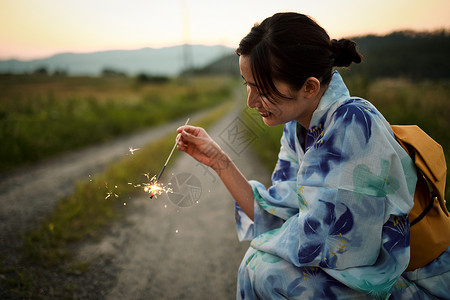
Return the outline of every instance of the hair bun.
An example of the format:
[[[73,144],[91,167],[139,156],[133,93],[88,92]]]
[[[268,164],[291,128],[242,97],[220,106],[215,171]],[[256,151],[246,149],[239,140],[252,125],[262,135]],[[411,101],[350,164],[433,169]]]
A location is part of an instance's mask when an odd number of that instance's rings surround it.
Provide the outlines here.
[[[352,62],[356,63],[360,63],[362,60],[362,55],[358,52],[356,44],[354,41],[347,39],[342,39],[338,40],[334,39],[331,40],[332,50],[334,57],[334,61],[333,65],[339,67],[346,67],[350,66]]]

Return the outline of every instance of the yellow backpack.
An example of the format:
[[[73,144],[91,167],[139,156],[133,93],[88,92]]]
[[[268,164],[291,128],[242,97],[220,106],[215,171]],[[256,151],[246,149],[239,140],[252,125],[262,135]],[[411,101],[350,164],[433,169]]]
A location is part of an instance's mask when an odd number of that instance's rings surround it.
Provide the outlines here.
[[[412,158],[417,168],[418,179],[414,196],[414,205],[408,217],[410,224],[410,251],[411,255],[410,262],[406,271],[411,271],[425,266],[441,255],[450,245],[450,217],[444,201],[447,168],[444,153],[441,145],[435,141],[416,125],[407,125],[403,126],[393,125],[391,127],[397,140],[400,144]]]

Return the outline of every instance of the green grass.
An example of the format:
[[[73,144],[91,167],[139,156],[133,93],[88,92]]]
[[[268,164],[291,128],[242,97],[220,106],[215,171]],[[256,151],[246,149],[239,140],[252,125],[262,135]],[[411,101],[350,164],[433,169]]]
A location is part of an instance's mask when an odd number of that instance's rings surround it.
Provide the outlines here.
[[[250,128],[252,133],[253,133],[258,137],[252,142],[251,147],[252,151],[258,156],[262,164],[264,164],[269,172],[274,169],[278,159],[278,153],[280,149],[280,141],[284,127],[280,125],[273,127],[267,127],[262,120],[258,112],[247,107],[246,109],[242,111],[241,116],[243,120]]]
[[[154,126],[197,110],[217,104],[224,98],[228,97],[234,84],[234,80],[228,77],[193,77],[189,85],[180,83],[175,79],[165,83],[140,84],[135,78],[123,77],[54,77],[30,75],[16,75],[12,76],[0,75],[0,139],[2,143],[0,150],[0,173],[65,151],[78,149],[86,145],[106,141],[118,136],[127,134],[145,127]]]
[[[450,100],[450,81],[434,82],[429,81],[421,82],[414,82],[402,79],[381,79],[371,82],[365,78],[359,77],[354,77],[346,80],[346,84],[348,85],[351,95],[362,97],[372,102],[391,124],[396,125],[401,125],[414,124],[418,125],[434,139],[443,146],[446,157],[447,165],[450,161],[450,110],[448,104]],[[278,126],[274,128],[265,127],[264,132],[264,138],[258,138],[252,144],[252,148],[271,172],[275,166],[280,146],[280,140],[282,133],[282,127]],[[261,131],[260,125],[255,125],[259,116],[246,113],[242,117],[252,121],[246,122],[252,126],[253,131]],[[447,175],[446,199],[450,199],[450,179]],[[450,208],[450,200],[446,207]]]

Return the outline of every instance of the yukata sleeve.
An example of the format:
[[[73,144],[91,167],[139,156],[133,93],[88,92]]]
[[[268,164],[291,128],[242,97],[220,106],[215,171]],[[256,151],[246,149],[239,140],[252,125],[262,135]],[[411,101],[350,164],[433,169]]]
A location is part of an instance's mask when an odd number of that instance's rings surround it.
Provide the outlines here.
[[[297,196],[297,174],[299,169],[298,156],[295,150],[295,142],[296,122],[290,122],[285,125],[281,141],[281,146],[276,166],[272,176],[272,181],[273,185],[268,189],[260,182],[252,180],[249,181],[252,187],[255,200],[254,205],[254,221],[251,220],[242,210],[236,202],[235,207],[235,215],[239,240],[250,240],[263,233],[279,227],[289,218],[298,211]]]
[[[304,204],[295,216],[291,217],[279,228],[260,235],[252,241],[252,247],[277,256],[299,267],[312,266],[321,268],[330,275],[352,288],[373,296],[383,298],[387,297],[392,286],[407,267],[409,260],[409,226],[407,215],[412,207],[416,176],[412,161],[394,139],[381,115],[367,103],[362,101],[343,106],[336,111],[324,131],[320,135],[309,136],[308,147],[299,170],[299,196]],[[300,280],[292,283],[292,288],[302,284]]]

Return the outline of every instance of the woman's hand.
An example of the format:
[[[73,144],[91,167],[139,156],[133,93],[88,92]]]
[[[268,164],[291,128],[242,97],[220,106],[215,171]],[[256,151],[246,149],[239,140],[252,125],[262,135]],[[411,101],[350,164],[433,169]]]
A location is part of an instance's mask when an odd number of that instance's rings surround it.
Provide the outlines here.
[[[227,154],[225,154],[218,144],[211,138],[203,128],[186,125],[177,129],[178,135],[178,142],[177,146],[178,150],[185,152],[201,163],[214,169],[219,174],[223,169],[227,168],[231,161]]]
[[[252,188],[247,180],[230,158],[210,136],[206,132],[203,128],[186,125],[177,129],[178,134],[177,139],[178,139],[177,148],[185,152],[190,155],[198,161],[214,169],[217,173],[235,200],[246,214],[253,220],[254,214],[254,200]]]

